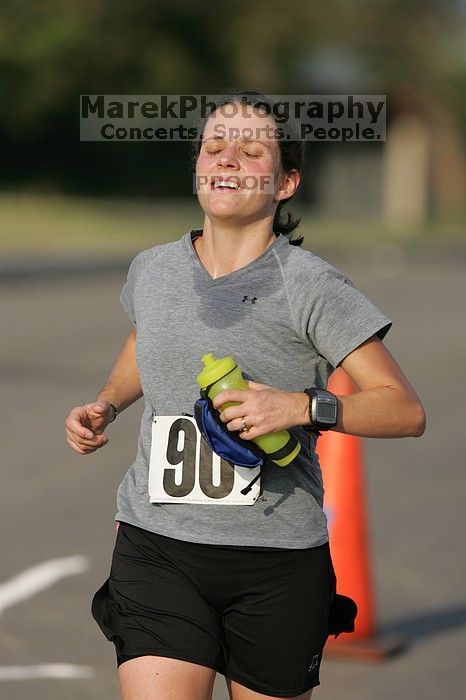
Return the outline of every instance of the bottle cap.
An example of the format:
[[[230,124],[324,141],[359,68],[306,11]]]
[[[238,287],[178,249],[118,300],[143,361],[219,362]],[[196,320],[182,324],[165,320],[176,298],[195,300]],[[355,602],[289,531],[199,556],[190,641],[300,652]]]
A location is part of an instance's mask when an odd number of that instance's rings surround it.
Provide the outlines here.
[[[204,365],[203,369],[197,376],[197,382],[201,389],[204,389],[213,384],[224,376],[236,367],[236,362],[232,357],[228,356],[216,359],[211,353],[209,353],[202,356],[201,360]]]

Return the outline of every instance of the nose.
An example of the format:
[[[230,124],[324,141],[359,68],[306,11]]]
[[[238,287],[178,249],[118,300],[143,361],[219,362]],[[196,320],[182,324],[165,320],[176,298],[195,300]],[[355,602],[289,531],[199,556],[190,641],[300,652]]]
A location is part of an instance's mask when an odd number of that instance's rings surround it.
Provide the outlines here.
[[[236,145],[233,143],[228,143],[226,147],[223,150],[216,164],[220,167],[225,167],[235,169],[239,167],[236,151]]]

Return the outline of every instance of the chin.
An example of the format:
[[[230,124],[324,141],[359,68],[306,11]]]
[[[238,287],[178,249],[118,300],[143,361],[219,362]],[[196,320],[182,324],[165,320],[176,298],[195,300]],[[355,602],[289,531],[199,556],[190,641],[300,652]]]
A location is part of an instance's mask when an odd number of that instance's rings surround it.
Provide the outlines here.
[[[204,206],[202,207],[204,211],[209,217],[222,220],[226,219],[239,217],[243,218],[244,213],[238,203],[234,202],[230,203],[224,202],[213,203],[215,204],[208,203],[208,206]]]
[[[223,212],[219,213],[210,211],[205,213],[209,220],[214,223],[217,222],[227,222],[232,224],[236,224],[239,226],[243,224],[243,217],[241,217],[236,213],[231,213]]]

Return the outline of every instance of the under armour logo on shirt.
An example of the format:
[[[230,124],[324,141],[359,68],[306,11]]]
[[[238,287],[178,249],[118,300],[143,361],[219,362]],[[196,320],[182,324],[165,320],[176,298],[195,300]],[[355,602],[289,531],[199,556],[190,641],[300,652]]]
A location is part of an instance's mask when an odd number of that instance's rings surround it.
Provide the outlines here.
[[[251,298],[248,297],[250,296],[245,295],[242,300],[242,302],[246,302],[248,301],[252,304],[254,304],[257,300],[257,298],[255,296]]]

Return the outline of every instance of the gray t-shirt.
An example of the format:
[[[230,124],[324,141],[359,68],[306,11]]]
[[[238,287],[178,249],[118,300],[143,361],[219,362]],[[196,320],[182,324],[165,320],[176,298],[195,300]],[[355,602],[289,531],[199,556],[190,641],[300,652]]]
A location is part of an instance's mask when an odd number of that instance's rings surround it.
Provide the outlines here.
[[[145,401],[136,458],[118,489],[116,518],[153,532],[182,540],[209,544],[300,549],[321,545],[328,540],[327,523],[323,508],[323,489],[321,471],[315,449],[315,435],[302,425],[291,429],[302,445],[301,452],[287,468],[270,465],[262,469],[260,498],[252,505],[150,503],[148,492],[148,469],[151,447],[152,416],[179,416],[184,413],[192,415],[194,402],[200,396],[196,378],[202,367],[200,359],[206,352],[218,357],[232,355],[242,370],[255,380],[288,391],[301,391],[308,387],[326,388],[329,375],[347,355],[375,333],[383,339],[392,323],[338,270],[312,253],[289,243],[287,237],[279,235],[269,248],[249,264],[227,275],[212,279],[196,254],[192,238],[203,232],[189,231],[178,240],[141,251],[132,262],[121,295],[121,303],[137,327],[137,359]]]

